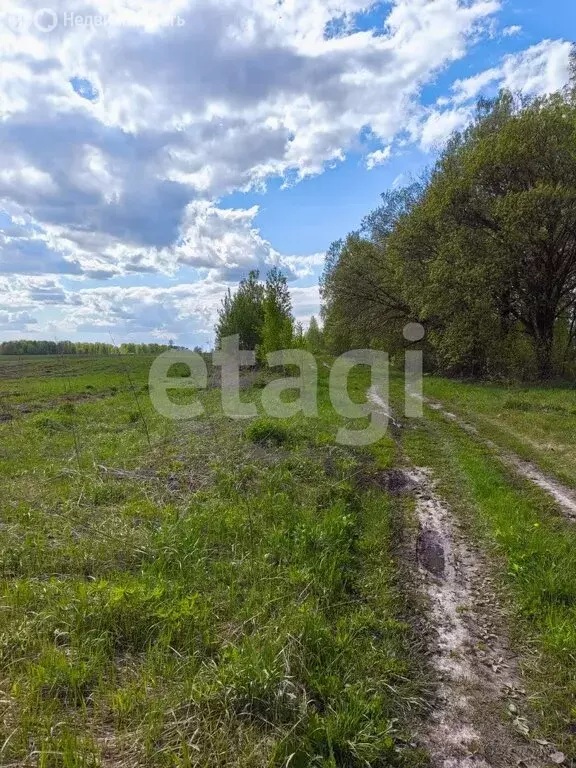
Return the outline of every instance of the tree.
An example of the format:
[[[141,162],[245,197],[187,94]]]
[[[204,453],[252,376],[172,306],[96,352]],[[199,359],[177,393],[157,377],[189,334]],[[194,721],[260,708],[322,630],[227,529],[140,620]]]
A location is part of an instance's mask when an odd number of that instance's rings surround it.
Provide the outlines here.
[[[464,132],[454,136],[438,162],[422,200],[404,218],[390,239],[396,265],[400,265],[405,298],[432,326],[448,340],[459,343],[452,350],[456,359],[465,353],[460,343],[466,341],[468,356],[490,358],[489,339],[495,335],[502,344],[520,328],[532,341],[539,377],[548,378],[553,370],[555,333],[560,319],[573,313],[576,299],[576,104],[566,93],[528,101],[503,92],[495,101],[480,101],[475,122]]]
[[[224,337],[238,334],[240,338],[240,349],[247,350],[255,350],[261,342],[264,319],[264,287],[259,281],[259,271],[251,271],[248,276],[240,282],[237,290],[234,294],[229,290],[222,303],[216,327],[216,345],[219,346],[221,341]]]
[[[574,81],[562,93],[532,100],[503,91],[495,100],[480,100],[474,122],[464,131],[453,136],[430,173],[406,189],[385,193],[382,205],[363,220],[362,228],[330,246],[321,283],[325,343],[335,352],[358,346],[381,346],[392,352],[403,346],[402,327],[408,320],[422,323],[426,330],[426,363],[451,374],[538,376],[544,379],[561,370],[566,358],[576,362],[576,68]]]
[[[273,267],[268,274],[264,291],[264,320],[262,328],[261,344],[259,350],[259,356],[263,361],[267,354],[278,350],[287,349],[291,346],[294,329],[294,319],[292,313],[291,300],[286,278],[277,267]]]
[[[313,315],[310,320],[309,327],[305,335],[305,344],[308,350],[315,354],[319,353],[323,347],[323,336],[316,319]]]
[[[268,272],[265,284],[261,282],[257,271],[250,272],[247,278],[243,279],[234,293],[229,290],[223,300],[215,330],[217,348],[224,337],[238,334],[240,342],[240,350],[257,350],[259,360],[264,361],[267,353],[282,349],[289,348],[292,342],[294,330],[294,320],[292,315],[291,300],[286,278],[276,266]]]
[[[402,296],[401,287],[388,257],[388,240],[398,221],[422,195],[423,183],[416,183],[405,189],[393,190],[382,195],[382,205],[363,220],[360,231],[351,233],[343,240],[334,242],[328,251],[321,281],[322,312],[325,342],[333,352],[341,352],[351,348],[368,346],[372,343],[389,346],[397,340],[399,327],[411,318],[411,308]]]

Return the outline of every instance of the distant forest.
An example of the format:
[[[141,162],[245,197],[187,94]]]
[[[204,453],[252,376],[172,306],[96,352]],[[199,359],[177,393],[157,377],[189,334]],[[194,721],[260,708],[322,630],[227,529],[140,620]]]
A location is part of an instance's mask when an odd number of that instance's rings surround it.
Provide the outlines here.
[[[100,356],[138,354],[159,354],[169,349],[173,345],[151,344],[141,344],[129,343],[118,346],[106,343],[97,343],[62,341],[16,340],[1,342],[0,347],[0,355],[11,355],[15,356],[32,355],[96,355]]]

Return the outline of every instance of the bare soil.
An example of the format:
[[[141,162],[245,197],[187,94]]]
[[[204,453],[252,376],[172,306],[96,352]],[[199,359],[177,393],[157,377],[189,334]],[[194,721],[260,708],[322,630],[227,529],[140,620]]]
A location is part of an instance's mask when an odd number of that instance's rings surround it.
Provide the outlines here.
[[[439,682],[429,722],[421,737],[432,758],[432,765],[439,768],[498,767],[522,765],[535,767],[548,764],[541,749],[528,743],[521,734],[528,727],[520,714],[524,694],[518,670],[518,659],[511,650],[504,631],[505,618],[498,602],[486,563],[481,555],[465,537],[452,516],[450,509],[436,493],[434,479],[426,468],[414,468],[408,473],[416,485],[416,512],[419,528],[416,546],[419,588],[427,597],[432,635],[431,661]]]

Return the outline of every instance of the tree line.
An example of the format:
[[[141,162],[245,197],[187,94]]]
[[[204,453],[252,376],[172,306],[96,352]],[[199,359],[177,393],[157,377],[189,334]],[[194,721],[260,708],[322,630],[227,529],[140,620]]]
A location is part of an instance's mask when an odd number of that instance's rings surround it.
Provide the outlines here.
[[[154,355],[162,353],[174,345],[124,343],[119,346],[107,343],[99,343],[62,341],[16,340],[0,342],[0,355],[12,355],[16,356],[33,355],[84,355],[105,356],[110,355],[147,354]]]
[[[258,362],[265,362],[267,354],[278,350],[294,348],[306,348],[313,352],[320,351],[323,344],[321,331],[315,318],[311,318],[309,329],[305,333],[301,324],[296,322],[293,315],[291,299],[286,277],[276,266],[267,273],[266,279],[261,281],[259,271],[252,271],[240,282],[236,291],[228,290],[218,314],[218,320],[215,328],[216,340],[216,348],[220,347],[222,339],[229,336],[238,335],[240,350],[256,351]]]
[[[383,193],[381,205],[364,219],[361,228],[329,247],[321,283],[325,342],[333,352],[368,346],[399,352],[406,344],[401,331],[407,322],[420,322],[426,330],[425,355],[427,368],[447,374],[492,377],[544,378],[576,373],[576,89],[572,87],[545,98],[528,98],[503,91],[495,99],[479,101],[475,117],[468,129],[455,133],[428,174],[407,187]]]

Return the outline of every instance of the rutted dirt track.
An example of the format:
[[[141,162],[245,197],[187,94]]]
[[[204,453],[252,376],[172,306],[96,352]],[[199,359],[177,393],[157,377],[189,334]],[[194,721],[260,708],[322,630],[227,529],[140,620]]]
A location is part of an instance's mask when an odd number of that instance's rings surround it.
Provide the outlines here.
[[[549,764],[542,748],[529,743],[522,735],[527,726],[521,714],[523,695],[518,670],[518,660],[510,648],[503,628],[505,621],[497,600],[487,565],[482,556],[465,537],[447,504],[437,495],[433,475],[426,468],[411,468],[406,471],[416,488],[416,510],[419,532],[415,546],[418,567],[417,585],[428,606],[428,619],[431,626],[430,653],[438,683],[436,700],[427,725],[420,737],[423,745],[429,750],[434,768],[501,768],[515,766],[537,767]],[[390,412],[374,387],[368,395],[375,405]]]
[[[440,413],[448,420],[454,423],[466,432],[479,440],[486,446],[490,448],[503,463],[548,493],[560,507],[567,518],[576,522],[576,492],[550,477],[537,468],[534,464],[523,459],[509,451],[504,450],[491,440],[481,437],[476,427],[466,422],[458,416],[444,408],[443,404],[424,398],[425,403],[434,410]]]
[[[525,723],[517,713],[522,694],[515,655],[511,651],[499,624],[503,623],[486,565],[479,554],[463,536],[452,517],[449,507],[435,494],[433,478],[426,469],[416,468],[409,473],[418,486],[416,494],[416,513],[420,529],[417,546],[420,587],[428,599],[432,627],[435,638],[431,660],[440,680],[435,706],[423,742],[430,752],[434,765],[449,768],[500,766],[542,765],[541,757],[519,735]]]

